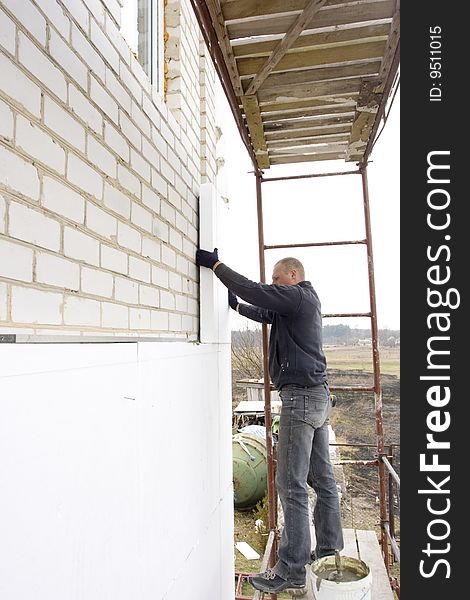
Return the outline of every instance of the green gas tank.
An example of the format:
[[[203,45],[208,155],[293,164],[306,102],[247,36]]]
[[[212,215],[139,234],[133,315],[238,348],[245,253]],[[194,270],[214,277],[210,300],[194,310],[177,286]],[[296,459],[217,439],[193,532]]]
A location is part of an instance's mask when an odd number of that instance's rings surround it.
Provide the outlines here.
[[[246,433],[237,433],[232,437],[233,464],[234,506],[238,509],[248,509],[253,507],[264,497],[267,487],[267,459],[266,442],[258,436]]]

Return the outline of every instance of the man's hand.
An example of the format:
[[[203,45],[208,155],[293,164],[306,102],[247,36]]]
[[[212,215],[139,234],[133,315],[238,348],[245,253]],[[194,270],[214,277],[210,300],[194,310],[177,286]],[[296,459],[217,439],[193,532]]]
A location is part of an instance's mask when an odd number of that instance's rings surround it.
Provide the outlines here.
[[[215,264],[219,262],[218,257],[218,248],[213,248],[215,249],[211,252],[204,250],[198,249],[196,253],[196,265],[202,267],[210,268],[212,269]]]
[[[234,293],[229,290],[228,291],[228,302],[230,306],[233,310],[237,310],[238,304],[239,304],[238,301],[237,297]]]

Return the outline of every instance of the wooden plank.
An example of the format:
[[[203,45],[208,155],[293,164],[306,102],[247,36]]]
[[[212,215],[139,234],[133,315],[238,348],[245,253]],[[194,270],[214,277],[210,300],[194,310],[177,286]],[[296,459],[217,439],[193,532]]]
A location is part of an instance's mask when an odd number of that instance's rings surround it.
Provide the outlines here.
[[[358,160],[362,157],[368,142],[377,114],[381,98],[381,94],[376,94],[374,91],[376,87],[373,82],[363,82],[357,102],[356,113],[353,121],[347,154],[347,160]]]
[[[279,111],[305,109],[330,105],[331,103],[336,102],[340,104],[350,103],[354,103],[359,94],[359,90],[356,92],[348,92],[348,98],[345,99],[341,93],[335,94],[330,94],[325,97],[312,98],[310,97],[294,101],[281,101],[260,103],[260,109],[263,116],[273,112],[275,113]]]
[[[303,162],[314,162],[328,160],[344,160],[344,153],[328,153],[326,154],[307,154],[301,155],[272,157],[270,160],[271,165],[284,164],[296,163]]]
[[[319,115],[303,119],[266,124],[264,128],[266,134],[273,132],[283,131],[287,132],[302,131],[307,128],[325,126],[325,125],[342,124],[346,123],[351,124],[355,113],[346,113],[346,115],[333,115],[327,116]]]
[[[299,146],[291,148],[269,148],[269,157],[305,154],[321,154],[333,152],[344,153],[347,148],[347,142],[340,144],[331,144],[311,145]]]
[[[319,135],[343,133],[350,133],[351,128],[351,124],[342,124],[338,125],[330,125],[318,127],[306,128],[305,130],[293,132],[280,132],[266,133],[266,138],[268,145],[271,140],[288,140],[295,137],[297,139],[309,137],[315,137]]]
[[[357,530],[356,534],[358,542],[360,559],[368,565],[372,572],[372,600],[393,600],[394,596],[392,591],[380,548],[377,537],[374,531],[364,530]]]
[[[295,69],[335,64],[353,61],[382,58],[385,50],[385,41],[376,42],[376,41],[364,43],[361,41],[347,45],[328,48],[323,48],[311,50],[295,52],[286,55],[271,68],[273,73]],[[257,74],[265,66],[265,62],[264,58],[244,58],[236,60],[240,76],[252,76]]]
[[[292,112],[286,112],[270,113],[262,119],[265,127],[266,128],[272,124],[278,123],[293,122],[297,119],[302,120],[305,118],[316,118],[329,115],[347,115],[351,117],[354,116],[355,106],[353,102],[334,105],[326,105],[323,107],[318,107],[308,110]]]
[[[326,0],[310,0],[306,5],[303,11],[298,17],[289,29],[260,69],[257,72],[247,91],[247,94],[254,94],[260,87],[269,74],[274,71],[277,65],[281,62],[287,51],[297,39],[308,23],[321,8],[325,4]]]
[[[388,39],[391,28],[389,23],[364,26],[357,26],[346,29],[314,33],[315,34],[301,34],[293,43],[289,52],[299,48],[326,47],[333,47],[361,40],[376,41],[384,41]],[[278,38],[266,41],[251,41],[247,43],[242,40],[237,40],[232,43],[232,47],[233,53],[236,58],[246,57],[267,56],[272,52],[278,42]]]
[[[396,5],[396,10],[392,21],[391,30],[389,35],[379,76],[379,78],[384,84],[391,66],[400,38],[400,0],[397,0]],[[379,90],[383,92],[383,88]]]
[[[359,92],[361,81],[360,79],[352,79],[329,82],[324,82],[301,84],[294,86],[279,87],[278,89],[260,90],[258,94],[258,102],[262,103],[290,101],[298,100],[306,98],[325,97],[330,97],[334,94],[336,95],[340,94],[343,99],[348,100],[353,99],[348,95],[352,92]]]
[[[220,6],[219,0],[206,0],[206,4],[210,14],[211,18],[227,68],[230,75],[231,82],[236,95],[240,97],[243,94],[236,62],[225,25],[224,20]]]
[[[327,27],[335,27],[340,25],[366,22],[385,19],[392,19],[395,11],[395,0],[373,0],[353,2],[346,5],[342,4],[338,6],[324,7],[314,16],[311,22],[307,25],[306,29],[315,29]],[[262,19],[246,20],[226,23],[229,39],[235,39],[274,34],[283,34],[291,27],[297,16],[291,13],[286,16],[268,16]],[[266,3],[268,7],[270,3]]]
[[[242,98],[242,103],[245,113],[246,120],[250,135],[251,141],[260,169],[265,168],[269,168],[269,161],[263,125],[262,119],[256,95],[248,96],[243,95]]]
[[[352,558],[358,559],[358,549],[356,535],[356,529],[343,529],[344,548],[341,554]]]
[[[273,14],[293,13],[300,14],[305,8],[309,0],[221,0],[221,5],[224,16],[227,21],[237,21],[269,16]],[[349,4],[354,5],[358,4],[358,0],[327,0],[326,8],[330,8],[339,5],[344,5]],[[372,0],[365,0],[369,2]]]
[[[306,144],[316,144],[329,143],[348,140],[348,134],[347,133],[343,134],[336,134],[306,138],[297,139],[297,138],[285,140],[270,140],[268,146],[269,150],[273,149],[282,148],[286,148],[293,147]]]
[[[297,85],[303,83],[312,83],[318,81],[326,81],[358,77],[363,79],[376,78],[380,68],[382,58],[377,58],[360,63],[354,63],[339,67],[335,67],[321,66],[300,71],[294,71],[272,74],[267,78],[263,84],[263,91],[281,86],[286,86]],[[247,81],[242,81],[243,88],[247,87]]]

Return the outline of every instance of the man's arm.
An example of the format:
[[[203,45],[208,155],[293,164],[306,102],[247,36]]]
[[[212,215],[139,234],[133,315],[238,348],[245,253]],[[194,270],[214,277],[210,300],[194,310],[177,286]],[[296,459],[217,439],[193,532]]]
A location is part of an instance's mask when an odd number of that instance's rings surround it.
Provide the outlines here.
[[[258,307],[246,304],[239,303],[237,308],[237,312],[243,316],[247,317],[251,320],[256,321],[261,323],[272,324],[274,315],[272,311]]]

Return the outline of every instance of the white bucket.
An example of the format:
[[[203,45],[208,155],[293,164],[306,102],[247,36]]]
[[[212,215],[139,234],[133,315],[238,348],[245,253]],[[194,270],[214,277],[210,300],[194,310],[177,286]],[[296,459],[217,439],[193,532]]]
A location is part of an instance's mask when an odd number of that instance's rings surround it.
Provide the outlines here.
[[[342,568],[345,574],[349,574],[356,580],[350,581],[338,581],[325,579],[325,575],[330,572],[335,570],[335,556],[327,556],[313,562],[311,566],[313,583],[313,597],[317,600],[371,600],[371,592],[372,576],[369,567],[362,561],[351,557],[341,556],[341,560]]]

